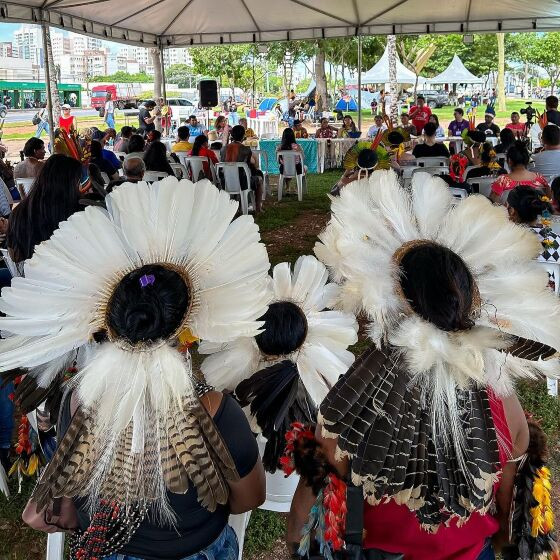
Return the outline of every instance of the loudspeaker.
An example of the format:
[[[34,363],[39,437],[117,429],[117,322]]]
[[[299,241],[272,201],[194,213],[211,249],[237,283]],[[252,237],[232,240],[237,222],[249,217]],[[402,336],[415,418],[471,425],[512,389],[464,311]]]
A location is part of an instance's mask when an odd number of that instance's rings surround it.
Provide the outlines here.
[[[212,108],[218,105],[218,85],[216,80],[201,80],[199,83],[199,92],[200,106],[203,108]]]

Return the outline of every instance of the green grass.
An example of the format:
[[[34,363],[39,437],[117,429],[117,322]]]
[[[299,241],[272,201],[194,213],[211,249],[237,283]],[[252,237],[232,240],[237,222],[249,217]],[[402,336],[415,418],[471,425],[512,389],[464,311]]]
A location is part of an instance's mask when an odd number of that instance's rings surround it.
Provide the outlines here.
[[[286,516],[273,512],[261,510],[256,510],[252,512],[246,535],[244,546],[244,557],[250,558],[272,549],[279,539],[284,537],[286,529]]]

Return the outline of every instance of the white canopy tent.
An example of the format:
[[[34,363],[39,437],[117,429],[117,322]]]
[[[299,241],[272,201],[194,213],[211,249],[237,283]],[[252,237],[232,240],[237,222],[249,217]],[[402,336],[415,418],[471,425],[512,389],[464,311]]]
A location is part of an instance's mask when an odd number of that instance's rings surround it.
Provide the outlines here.
[[[434,84],[480,84],[484,82],[484,79],[478,78],[465,67],[458,55],[454,55],[453,59],[447,68],[442,72],[429,80],[429,83]]]
[[[361,85],[372,84],[383,84],[391,82],[390,81],[388,47],[376,64],[371,69],[366,72],[361,74]],[[415,84],[416,80],[416,75],[410,70],[403,65],[397,57],[397,84]],[[347,82],[350,85],[357,85],[358,79],[352,79]],[[425,82],[426,78],[418,77],[419,84]]]
[[[428,9],[424,0],[310,0],[181,0],[138,0],[134,2],[124,2],[116,0],[0,0],[0,22],[21,22],[40,23],[44,20],[49,25],[109,40],[147,46],[162,45],[166,47],[228,43],[261,42],[381,34],[466,33],[485,32],[540,31],[560,28],[560,2],[551,0],[497,0],[490,2],[483,0],[452,0],[438,4],[436,9]]]

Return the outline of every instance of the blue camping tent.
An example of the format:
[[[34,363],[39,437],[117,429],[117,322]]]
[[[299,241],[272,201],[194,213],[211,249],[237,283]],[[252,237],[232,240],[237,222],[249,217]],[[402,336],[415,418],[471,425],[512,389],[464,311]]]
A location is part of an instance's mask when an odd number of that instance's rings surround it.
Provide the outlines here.
[[[343,98],[339,99],[335,107],[336,110],[345,111],[357,111],[358,107],[357,103],[352,96],[344,96]]]
[[[258,108],[259,111],[269,111],[273,110],[275,106],[278,102],[278,98],[266,98],[261,101],[261,102]]]

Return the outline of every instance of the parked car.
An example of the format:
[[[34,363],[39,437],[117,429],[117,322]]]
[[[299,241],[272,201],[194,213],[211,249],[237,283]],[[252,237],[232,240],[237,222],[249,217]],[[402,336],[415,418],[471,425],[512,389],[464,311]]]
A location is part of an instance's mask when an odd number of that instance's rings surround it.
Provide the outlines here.
[[[433,90],[419,90],[416,95],[423,95],[426,101],[426,104],[431,108],[440,108],[450,104],[449,96],[447,92],[443,91]]]
[[[7,114],[8,110],[7,106],[3,104],[0,103],[0,118],[5,118]]]
[[[170,107],[172,111],[172,117],[174,121],[182,122],[188,119],[188,117],[196,112],[197,108],[193,101],[183,98],[167,98],[167,103]]]

